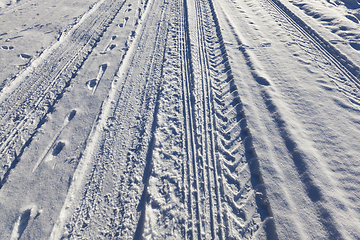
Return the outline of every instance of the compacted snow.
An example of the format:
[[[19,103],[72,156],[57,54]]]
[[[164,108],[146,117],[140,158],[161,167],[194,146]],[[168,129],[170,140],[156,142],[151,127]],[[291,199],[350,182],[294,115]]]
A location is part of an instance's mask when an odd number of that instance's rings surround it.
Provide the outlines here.
[[[66,0],[0,0],[0,239],[360,239],[360,4],[355,0]]]

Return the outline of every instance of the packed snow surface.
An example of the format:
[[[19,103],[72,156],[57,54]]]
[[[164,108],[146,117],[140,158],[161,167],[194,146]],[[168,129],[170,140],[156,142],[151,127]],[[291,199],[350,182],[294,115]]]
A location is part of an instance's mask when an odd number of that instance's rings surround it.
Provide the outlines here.
[[[360,5],[356,0],[62,0],[0,0],[0,239],[351,239],[360,239]]]

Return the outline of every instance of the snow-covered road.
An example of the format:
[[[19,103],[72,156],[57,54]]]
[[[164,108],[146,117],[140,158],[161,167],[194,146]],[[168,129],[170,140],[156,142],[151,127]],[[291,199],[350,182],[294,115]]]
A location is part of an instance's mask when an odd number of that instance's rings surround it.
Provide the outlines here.
[[[0,168],[0,239],[360,239],[360,54],[359,6],[356,1],[274,0],[91,0],[80,1],[0,0]]]

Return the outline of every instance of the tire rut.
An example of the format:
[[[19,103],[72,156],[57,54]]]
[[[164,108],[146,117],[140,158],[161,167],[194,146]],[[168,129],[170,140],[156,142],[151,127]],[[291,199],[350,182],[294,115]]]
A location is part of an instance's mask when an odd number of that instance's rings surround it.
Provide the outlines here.
[[[83,192],[79,197],[77,207],[65,227],[63,238],[72,239],[89,239],[93,238],[110,239],[116,238],[127,239],[133,238],[137,239],[141,237],[144,226],[145,205],[148,198],[147,188],[152,167],[152,160],[154,141],[154,129],[157,121],[158,103],[161,90],[163,72],[164,52],[167,42],[168,29],[167,24],[168,2],[153,2],[149,1],[147,8],[154,9],[161,9],[160,14],[150,11],[152,16],[146,19],[143,32],[133,32],[140,40],[133,46],[136,50],[130,60],[127,70],[118,72],[119,80],[124,77],[123,82],[117,82],[115,95],[109,99],[110,113],[105,115],[107,122],[100,134],[100,138],[94,153],[91,157],[91,168],[87,177]]]
[[[277,0],[265,0],[260,2],[261,7],[268,11],[275,21],[280,23],[281,27],[290,35],[294,42],[296,42],[300,48],[310,55],[312,59],[327,76],[333,80],[341,92],[345,94],[352,102],[358,105],[357,101],[358,95],[358,78],[353,74],[357,74],[358,68],[350,62],[346,63],[346,58],[331,45],[301,20],[292,13]],[[344,238],[337,225],[336,220],[330,213],[329,209],[322,204],[327,201],[321,190],[309,172],[309,165],[306,161],[304,155],[304,151],[299,148],[295,139],[287,128],[283,114],[278,110],[282,107],[276,104],[265,87],[261,87],[261,97],[267,109],[272,116],[273,121],[277,123],[275,127],[279,130],[282,139],[286,146],[287,151],[291,154],[291,159],[294,164],[302,186],[307,194],[308,200],[313,203],[307,206],[314,208],[318,220],[323,227],[328,238],[340,239]],[[235,24],[227,16],[227,22],[232,28]],[[235,9],[237,6],[235,1],[228,1],[232,3]],[[225,16],[230,14],[224,10]],[[241,45],[240,39],[237,39],[238,44]],[[242,51],[245,57],[246,59],[246,51]],[[246,3],[250,6],[252,3]],[[234,31],[234,35],[238,36]]]
[[[292,12],[278,0],[268,0],[262,1],[262,5],[270,12],[276,21],[281,22],[283,27],[291,36],[298,45],[307,53],[311,56],[318,65],[334,82],[340,91],[348,97],[350,101],[358,106],[360,105],[360,68],[357,66],[325,39],[321,36],[301,19]]]
[[[186,154],[183,140],[184,129],[183,120],[182,91],[181,52],[180,47],[183,42],[181,37],[183,34],[181,22],[182,15],[181,10],[181,1],[169,1],[170,9],[168,27],[169,25],[167,44],[164,53],[164,58],[161,94],[159,96],[159,105],[156,126],[154,130],[154,146],[152,156],[152,168],[147,191],[148,197],[145,207],[145,216],[144,229],[142,233],[142,238],[161,239],[165,239],[169,237],[183,239],[185,238],[187,216],[184,203],[184,191],[183,172]]]
[[[167,238],[184,239],[244,239],[277,237],[259,166],[250,131],[247,126],[245,113],[234,80],[214,8],[211,0],[177,0],[172,2],[160,1],[151,3],[151,8],[163,11],[148,18],[136,45],[134,54],[129,60],[127,70],[118,73],[124,81],[118,83],[117,92],[105,105],[110,108],[110,113],[100,117],[108,120],[103,129],[99,130],[100,138],[96,148],[89,158],[91,168],[85,180],[84,187],[71,217],[64,223],[65,231],[62,236],[66,239],[113,238],[139,239],[146,238],[163,239]]]
[[[52,109],[70,84],[70,82],[94,48],[102,35],[124,4],[125,0],[103,0],[90,10],[74,28],[62,39],[57,43],[32,66],[15,80],[12,87],[7,90],[11,93],[3,93],[1,97],[2,103],[0,109],[0,156],[1,158],[0,187],[4,184],[11,169],[15,167],[25,149],[31,141],[31,139],[45,120],[46,116]],[[13,91],[10,89],[16,87]]]
[[[191,99],[188,110],[188,116],[193,116],[194,122],[189,122],[194,136],[188,140],[194,145],[193,161],[190,161],[194,173],[198,171],[199,175],[190,176],[188,186],[196,186],[191,192],[196,192],[194,199],[189,192],[189,209],[197,209],[196,219],[193,212],[193,224],[197,226],[192,233],[192,238],[233,239],[250,239],[256,236],[271,236],[277,238],[271,212],[267,199],[264,184],[259,167],[259,160],[253,147],[251,134],[247,126],[242,104],[233,78],[221,32],[212,1],[198,1],[187,1],[188,7],[189,36],[190,42],[191,72],[186,84],[191,90],[183,91],[188,93],[187,100]]]

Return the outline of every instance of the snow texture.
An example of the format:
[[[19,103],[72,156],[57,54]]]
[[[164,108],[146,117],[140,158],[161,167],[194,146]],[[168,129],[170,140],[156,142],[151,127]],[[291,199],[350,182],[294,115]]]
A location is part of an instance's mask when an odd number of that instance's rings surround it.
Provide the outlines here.
[[[356,0],[61,0],[0,0],[0,239],[328,239],[360,239],[360,4]]]

